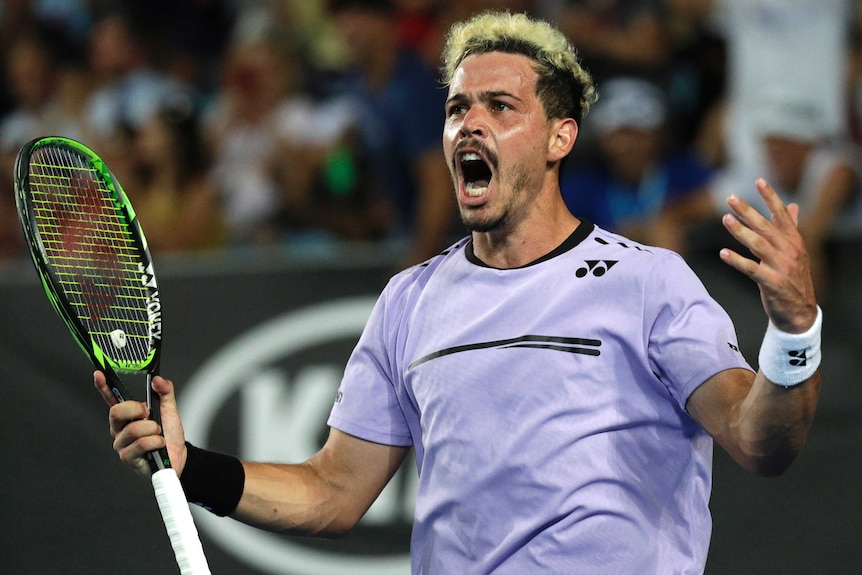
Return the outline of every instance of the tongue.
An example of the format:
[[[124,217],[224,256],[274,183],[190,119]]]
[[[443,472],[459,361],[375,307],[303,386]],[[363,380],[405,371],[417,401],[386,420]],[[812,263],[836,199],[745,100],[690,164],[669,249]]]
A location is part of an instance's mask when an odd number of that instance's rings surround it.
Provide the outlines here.
[[[469,189],[479,189],[487,187],[489,184],[489,180],[480,179],[482,180],[477,180],[468,182],[467,187]]]

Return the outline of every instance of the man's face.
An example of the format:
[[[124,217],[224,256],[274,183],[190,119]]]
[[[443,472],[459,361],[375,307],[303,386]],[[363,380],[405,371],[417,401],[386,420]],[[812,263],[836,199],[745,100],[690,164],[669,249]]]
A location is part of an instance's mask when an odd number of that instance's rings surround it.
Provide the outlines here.
[[[444,153],[453,179],[462,222],[473,231],[486,232],[512,226],[527,217],[533,200],[542,186],[548,165],[548,148],[551,137],[551,124],[535,91],[537,76],[532,60],[522,55],[492,52],[465,58],[455,72],[449,87],[443,141]]]
[[[639,183],[647,173],[658,161],[661,154],[661,135],[659,129],[645,129],[622,127],[600,134],[598,142],[601,150],[608,161],[614,173],[631,183]]]

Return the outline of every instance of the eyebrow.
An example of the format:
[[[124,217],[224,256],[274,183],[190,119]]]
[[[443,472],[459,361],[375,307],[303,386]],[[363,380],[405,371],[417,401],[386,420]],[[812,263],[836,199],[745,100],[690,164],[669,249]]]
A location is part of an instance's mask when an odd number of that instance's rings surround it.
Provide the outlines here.
[[[497,99],[501,97],[510,98],[522,103],[522,99],[507,91],[496,91],[490,90],[488,91],[484,91],[479,94],[478,100],[484,102]],[[452,102],[470,100],[470,98],[465,94],[459,93],[453,95],[446,100],[447,105]]]

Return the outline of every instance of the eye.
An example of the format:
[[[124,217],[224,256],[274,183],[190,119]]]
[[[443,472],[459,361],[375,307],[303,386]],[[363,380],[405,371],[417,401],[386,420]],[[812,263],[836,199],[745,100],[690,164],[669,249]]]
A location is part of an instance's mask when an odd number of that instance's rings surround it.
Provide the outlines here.
[[[495,112],[502,112],[513,109],[509,105],[501,101],[495,101],[490,104],[490,109]]]
[[[448,107],[447,114],[449,116],[461,115],[466,112],[466,106],[462,104],[453,104]]]

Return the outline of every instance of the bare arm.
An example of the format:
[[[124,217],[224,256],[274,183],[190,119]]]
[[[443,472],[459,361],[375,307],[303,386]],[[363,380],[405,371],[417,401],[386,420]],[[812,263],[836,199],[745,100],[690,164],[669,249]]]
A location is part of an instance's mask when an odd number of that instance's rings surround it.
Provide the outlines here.
[[[368,442],[333,429],[324,447],[308,461],[298,464],[244,463],[245,483],[242,497],[232,516],[241,521],[264,529],[298,535],[340,536],[346,534],[361,518],[403,461],[410,449]],[[160,377],[154,378],[153,387],[160,397],[164,437],[159,434],[159,426],[147,418],[146,404],[133,401],[118,403],[106,386],[104,375],[98,372],[94,375],[96,387],[110,407],[109,422],[115,450],[122,461],[143,475],[147,475],[149,470],[144,457],[147,452],[167,445],[172,465],[181,476],[187,455],[183,430],[179,417],[172,383]]]
[[[727,370],[710,378],[692,394],[687,405],[688,411],[744,468],[760,474],[775,475],[782,473],[791,463],[805,442],[814,414],[820,387],[820,370],[798,385],[788,388],[773,384],[761,371],[754,375],[744,370]],[[817,316],[817,307],[805,244],[797,228],[799,207],[794,204],[785,206],[766,182],[760,179],[756,185],[772,216],[770,222],[740,198],[732,196],[727,200],[735,215],[726,214],[722,220],[726,228],[761,261],[755,261],[728,249],[721,250],[721,259],[758,283],[765,312],[773,324],[785,333],[803,333],[813,325]]]
[[[772,476],[783,474],[797,456],[805,442],[813,417],[820,385],[819,371],[811,380],[792,388],[784,388],[770,382],[760,372],[756,376],[743,368],[721,372],[708,380],[692,394],[686,407],[694,419],[744,468],[759,475]]]
[[[308,461],[299,465],[244,462],[246,480],[242,498],[232,517],[263,529],[297,535],[314,535],[337,536],[346,534],[361,518],[400,466],[408,452],[408,448],[371,443],[333,429],[324,447]]]

